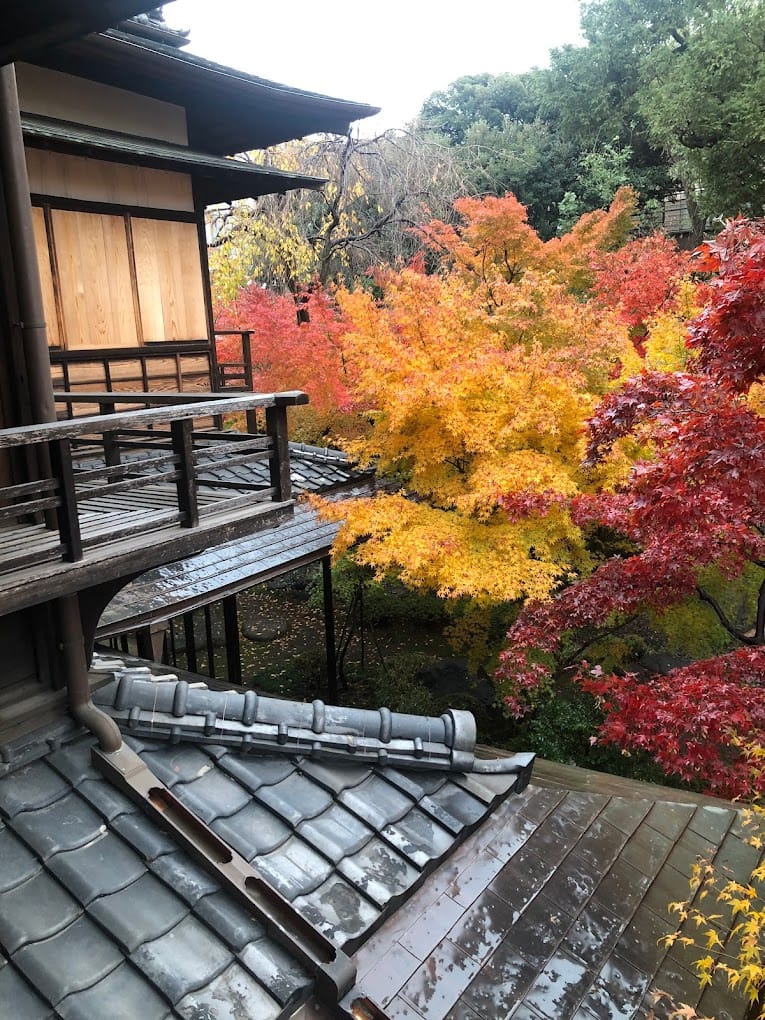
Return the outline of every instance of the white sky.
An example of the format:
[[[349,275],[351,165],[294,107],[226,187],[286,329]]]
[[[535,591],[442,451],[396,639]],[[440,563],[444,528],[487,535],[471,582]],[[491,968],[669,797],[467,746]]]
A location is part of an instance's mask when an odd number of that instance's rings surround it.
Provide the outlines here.
[[[579,43],[579,0],[483,0],[479,3],[438,4],[412,0],[284,0],[280,3],[245,0],[175,0],[163,9],[169,25],[191,29],[189,51],[258,76],[313,91],[382,107],[382,114],[364,123],[364,133],[402,126],[415,117],[424,99],[462,75],[484,72],[520,72],[547,64],[549,49],[568,43]]]

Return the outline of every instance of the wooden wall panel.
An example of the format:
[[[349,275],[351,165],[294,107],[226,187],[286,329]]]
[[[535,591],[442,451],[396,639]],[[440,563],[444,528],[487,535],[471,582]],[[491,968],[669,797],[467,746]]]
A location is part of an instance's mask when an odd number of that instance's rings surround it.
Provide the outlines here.
[[[204,287],[196,224],[145,219],[134,217],[131,222],[134,246],[136,273],[144,341],[203,339],[207,337],[207,324],[204,300]]]
[[[193,212],[194,208],[191,178],[185,174],[116,163],[31,148],[26,148],[26,159],[31,193],[40,195],[119,205]]]
[[[136,322],[125,222],[123,217],[53,210],[52,217],[58,264],[64,330],[67,348],[136,346],[139,335]]]
[[[33,221],[38,263],[43,295],[43,305],[49,345],[61,345],[61,340],[55,296],[52,268],[45,223],[45,217],[44,210],[40,208],[33,208]]]

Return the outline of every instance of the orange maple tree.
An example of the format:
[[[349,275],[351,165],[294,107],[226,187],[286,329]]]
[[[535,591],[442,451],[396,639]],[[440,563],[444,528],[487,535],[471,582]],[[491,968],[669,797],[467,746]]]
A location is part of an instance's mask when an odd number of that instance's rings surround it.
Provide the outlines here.
[[[348,326],[343,343],[355,401],[368,410],[374,424],[368,435],[350,446],[353,455],[399,481],[399,490],[323,508],[325,515],[344,521],[336,547],[380,575],[394,573],[410,586],[432,590],[443,596],[502,601],[542,597],[590,562],[581,531],[573,522],[565,504],[573,496],[604,483],[604,471],[583,469],[584,422],[620,375],[640,362],[616,311],[580,296],[591,280],[590,258],[594,249],[608,249],[626,239],[635,197],[624,189],[608,211],[584,217],[567,236],[544,244],[528,224],[524,208],[514,197],[460,200],[454,205],[462,220],[458,227],[435,220],[421,232],[440,268],[428,276],[419,265],[376,275],[377,297],[363,290],[339,291],[337,299]],[[517,514],[501,507],[501,493],[517,501]],[[608,471],[617,473],[625,468],[609,463]]]

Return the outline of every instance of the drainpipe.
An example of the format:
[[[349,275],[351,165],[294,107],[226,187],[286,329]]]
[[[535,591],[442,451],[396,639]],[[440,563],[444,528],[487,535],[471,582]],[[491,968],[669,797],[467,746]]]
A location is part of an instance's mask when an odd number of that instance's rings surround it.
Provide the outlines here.
[[[94,705],[91,698],[78,596],[70,595],[60,598],[57,602],[61,639],[60,647],[66,679],[70,710],[75,719],[98,738],[100,748],[105,752],[118,751],[122,744],[121,734],[116,722]]]

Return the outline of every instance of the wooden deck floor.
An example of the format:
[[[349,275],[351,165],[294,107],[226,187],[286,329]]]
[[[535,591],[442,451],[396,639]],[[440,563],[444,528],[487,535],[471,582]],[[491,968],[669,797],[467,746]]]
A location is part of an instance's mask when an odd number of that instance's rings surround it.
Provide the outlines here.
[[[210,544],[237,538],[272,525],[292,513],[292,502],[255,501],[253,493],[234,490],[217,491],[200,486],[198,491],[199,525],[193,529],[181,525],[175,484],[159,483],[134,491],[113,493],[79,502],[79,515],[84,557],[76,562],[65,562],[58,533],[40,524],[14,524],[0,529],[0,612],[5,612],[112,578],[131,575],[202,550]]]

